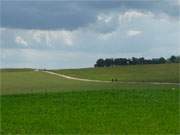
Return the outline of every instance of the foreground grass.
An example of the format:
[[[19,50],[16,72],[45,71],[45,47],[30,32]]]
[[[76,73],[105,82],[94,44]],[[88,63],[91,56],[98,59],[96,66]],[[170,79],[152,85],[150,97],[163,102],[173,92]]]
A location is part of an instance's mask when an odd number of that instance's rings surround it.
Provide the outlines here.
[[[95,68],[74,69],[58,70],[54,70],[54,72],[60,73],[71,76],[75,77],[91,79],[100,80],[111,80],[112,78],[116,78],[120,81],[137,81],[154,82],[158,81],[156,82],[180,82],[180,77],[179,79],[180,73],[180,67],[179,63],[175,64],[160,64],[154,65],[156,64],[146,65],[132,65],[115,67]]]
[[[7,95],[1,96],[1,127],[2,125],[1,134],[21,134],[25,133],[32,134],[55,134],[59,133],[70,134],[88,134],[86,133],[95,134],[141,134],[180,134],[179,125],[179,89],[172,90],[165,87],[149,90],[145,88],[140,89],[124,90],[123,89],[99,91],[72,92],[56,93],[33,94],[19,95]]]

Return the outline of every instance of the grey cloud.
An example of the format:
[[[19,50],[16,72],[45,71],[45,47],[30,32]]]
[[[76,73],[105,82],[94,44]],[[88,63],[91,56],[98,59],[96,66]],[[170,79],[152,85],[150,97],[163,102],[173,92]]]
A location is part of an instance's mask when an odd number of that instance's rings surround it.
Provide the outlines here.
[[[153,0],[147,1],[139,0],[136,0],[132,1],[112,1],[114,2],[108,1],[104,2],[100,1],[96,2],[89,2],[88,5],[89,6],[98,10],[109,10],[107,9],[115,10],[120,9],[122,11],[130,9],[141,10],[146,11],[150,11],[156,14],[157,13],[164,13],[172,17],[178,18],[179,17],[180,5],[178,2],[178,0]]]
[[[33,2],[27,1],[29,2],[16,1],[18,2],[7,1],[9,2],[2,2],[2,11],[1,15],[2,19],[2,27],[18,28],[27,29],[69,29],[69,30],[80,27],[84,26],[93,21],[96,19],[92,10],[91,12],[85,9],[83,9],[83,7],[79,6],[75,3],[55,1],[53,2],[44,1],[42,2]]]
[[[169,1],[165,0],[163,1],[112,1],[114,2],[106,1],[79,1],[75,2],[65,1],[27,1],[2,1],[1,17],[2,19],[1,23],[1,27],[15,28],[28,29],[62,29],[73,30],[78,28],[83,27],[95,22],[97,14],[104,12],[112,11],[114,10],[122,12],[128,10],[133,9],[145,11],[150,11],[156,14],[164,13],[174,18],[179,18],[179,5],[176,0]]]

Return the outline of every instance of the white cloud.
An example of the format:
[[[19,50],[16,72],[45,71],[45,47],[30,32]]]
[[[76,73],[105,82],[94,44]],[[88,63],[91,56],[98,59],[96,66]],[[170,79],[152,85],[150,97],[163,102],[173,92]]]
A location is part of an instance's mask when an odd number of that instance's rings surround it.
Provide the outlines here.
[[[61,31],[58,33],[59,35],[62,39],[66,45],[71,46],[73,45],[73,41],[75,38],[73,34],[71,33],[73,32],[67,31]]]
[[[111,15],[110,15],[101,14],[97,15],[97,21],[108,23],[109,22],[113,19],[113,16]]]
[[[127,30],[127,35],[130,36],[134,36],[142,34],[142,31],[136,30],[129,30],[128,32]]]
[[[120,28],[122,24],[127,26],[132,24],[129,23],[134,22],[138,22],[140,20],[154,19],[154,14],[150,12],[145,12],[134,10],[128,10],[130,11],[122,12],[115,11],[117,12],[115,12],[101,13],[97,15],[97,19],[96,22],[89,25],[89,29],[93,30],[97,32],[104,33],[109,33],[115,31],[119,28]]]
[[[153,17],[153,14],[150,12],[143,12],[137,11],[133,10],[135,11],[128,11],[120,14],[119,17],[119,21],[121,22],[128,21],[132,21],[132,19],[140,18],[145,17]]]
[[[50,30],[52,31],[45,30],[47,31],[43,30],[33,30],[31,33],[34,41],[38,43],[44,42],[45,41],[47,46],[52,46],[54,42],[57,42],[65,44],[63,45],[72,46],[74,43],[75,37],[76,37],[74,32],[72,31],[62,30],[58,31],[54,31]]]
[[[118,28],[119,23],[117,17],[118,14],[116,13],[110,12],[108,13],[100,13],[95,17],[97,18],[95,22],[88,25],[87,29],[89,29],[89,30],[101,33],[108,33],[113,31],[116,30],[117,26]]]
[[[112,33],[100,33],[98,36],[99,39],[105,40],[109,40],[111,37],[112,39],[112,37],[115,32],[110,32]]]
[[[15,41],[18,45],[19,44],[23,45],[27,47],[28,45],[28,44],[21,36],[17,36],[15,39]]]
[[[32,36],[35,41],[39,43],[42,41],[43,33],[44,32],[38,31],[37,31],[33,33],[33,36]]]
[[[6,30],[6,28],[4,28],[0,27],[0,32],[2,32]]]

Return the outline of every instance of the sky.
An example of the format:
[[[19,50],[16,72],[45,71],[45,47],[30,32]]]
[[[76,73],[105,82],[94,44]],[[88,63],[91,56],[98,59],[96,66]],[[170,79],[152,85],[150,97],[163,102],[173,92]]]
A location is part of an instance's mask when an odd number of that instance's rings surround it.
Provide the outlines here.
[[[44,68],[53,69],[72,68],[93,67],[93,66],[98,58],[117,58],[124,57],[128,58],[135,57],[143,57],[147,58],[164,57],[166,58],[172,55],[180,55],[180,0],[115,0],[81,1],[66,1],[30,0],[1,0],[0,5],[0,18],[1,22],[0,29],[0,49],[1,51],[0,56],[1,60],[0,64],[0,68]]]

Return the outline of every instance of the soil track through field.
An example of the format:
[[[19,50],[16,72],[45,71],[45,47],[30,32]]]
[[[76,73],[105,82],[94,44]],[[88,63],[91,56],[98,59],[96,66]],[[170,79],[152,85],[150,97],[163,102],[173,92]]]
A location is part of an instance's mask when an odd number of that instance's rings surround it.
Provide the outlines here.
[[[54,75],[68,79],[75,80],[83,81],[90,82],[100,82],[109,83],[112,81],[105,81],[97,80],[83,79],[75,77],[68,76],[66,75],[53,72],[49,71],[42,71],[53,75]]]
[[[68,79],[81,81],[92,82],[108,83],[112,83],[112,81],[107,81],[97,80],[85,79],[74,77],[73,77],[66,75],[58,73],[57,73],[50,71],[41,71],[52,75],[54,75],[64,78]],[[160,85],[164,85],[162,84],[167,85],[173,84],[176,85],[180,85],[180,83],[176,83],[164,82],[127,82],[117,81],[117,83],[132,84],[143,84],[141,83],[146,84]]]

